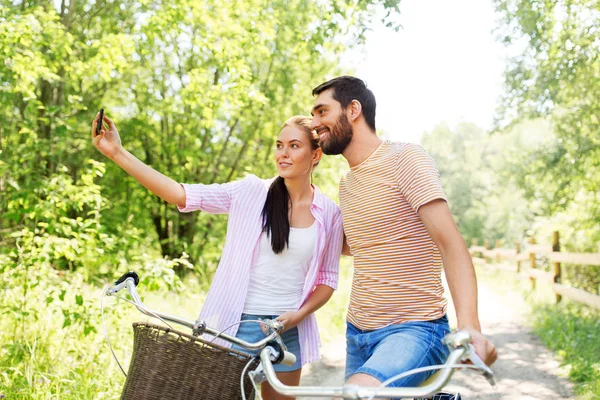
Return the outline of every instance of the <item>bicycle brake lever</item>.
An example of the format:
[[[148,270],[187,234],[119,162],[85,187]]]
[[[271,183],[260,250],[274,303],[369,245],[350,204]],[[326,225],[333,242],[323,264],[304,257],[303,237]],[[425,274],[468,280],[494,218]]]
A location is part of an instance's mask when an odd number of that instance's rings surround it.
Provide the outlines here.
[[[469,342],[468,347],[469,351],[463,359],[462,361],[469,360],[477,367],[479,371],[486,379],[491,386],[495,387],[494,373],[481,359],[477,354],[474,346]]]
[[[265,325],[267,329],[267,333],[268,335],[272,333],[272,332],[276,332],[278,333],[283,329],[283,325],[281,322],[274,320],[268,319],[264,319],[262,320]],[[275,338],[276,342],[281,346],[284,351],[287,351],[287,347],[283,341],[280,335],[278,334]]]

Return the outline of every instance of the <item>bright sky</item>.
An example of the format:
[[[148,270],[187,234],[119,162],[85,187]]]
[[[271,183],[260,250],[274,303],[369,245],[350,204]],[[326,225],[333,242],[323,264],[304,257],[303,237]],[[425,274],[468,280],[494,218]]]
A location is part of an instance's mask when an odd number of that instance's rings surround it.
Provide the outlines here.
[[[496,16],[490,0],[402,0],[400,22],[402,27],[398,33],[379,25],[368,34],[365,48],[360,51],[354,51],[344,57],[343,65],[354,68],[357,76],[365,80],[377,98],[377,129],[384,131],[385,137],[393,140],[419,143],[422,133],[442,121],[448,122],[451,127],[461,121],[472,122],[484,128],[491,127],[498,98],[501,94],[506,53],[504,46],[495,39]]]

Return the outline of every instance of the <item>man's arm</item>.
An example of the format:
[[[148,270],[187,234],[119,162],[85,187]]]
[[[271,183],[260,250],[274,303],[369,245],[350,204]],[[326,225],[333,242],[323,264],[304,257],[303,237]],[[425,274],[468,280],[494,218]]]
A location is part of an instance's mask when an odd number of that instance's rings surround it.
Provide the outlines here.
[[[353,256],[351,252],[350,248],[347,242],[347,238],[344,232],[343,240],[342,255],[349,256]]]
[[[458,324],[458,329],[464,329],[471,333],[474,345],[478,354],[487,365],[491,365],[497,358],[495,346],[482,335],[477,308],[477,282],[472,260],[465,242],[457,228],[446,201],[438,199],[419,207],[418,213],[431,237],[440,251],[446,276],[456,311]]]

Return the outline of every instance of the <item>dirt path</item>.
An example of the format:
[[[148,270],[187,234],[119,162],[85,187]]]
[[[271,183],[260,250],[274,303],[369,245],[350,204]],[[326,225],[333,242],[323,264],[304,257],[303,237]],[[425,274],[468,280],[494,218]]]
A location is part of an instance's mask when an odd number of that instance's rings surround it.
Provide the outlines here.
[[[552,353],[544,347],[538,338],[531,332],[526,319],[526,306],[519,293],[507,291],[502,293],[492,291],[490,287],[480,281],[479,288],[479,305],[481,322],[485,334],[489,336],[498,349],[499,359],[492,368],[496,375],[496,387],[492,388],[486,381],[474,372],[466,371],[455,374],[451,385],[445,389],[461,393],[465,399],[542,399],[573,398],[572,386],[568,381]],[[324,356],[322,360],[305,369],[301,385],[340,385],[343,381],[343,370],[345,346],[342,336],[336,343],[324,347]],[[454,311],[449,309],[449,316],[454,316]]]

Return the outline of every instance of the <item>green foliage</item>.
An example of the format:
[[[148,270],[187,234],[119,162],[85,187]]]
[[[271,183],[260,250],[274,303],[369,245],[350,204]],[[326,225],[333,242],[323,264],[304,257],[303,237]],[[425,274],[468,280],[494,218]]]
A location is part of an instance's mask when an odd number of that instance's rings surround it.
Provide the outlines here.
[[[558,231],[560,235],[561,250],[575,252],[597,252],[600,241],[600,233],[597,228],[599,192],[580,191],[569,203],[557,208],[554,188],[559,184],[552,174],[540,178],[533,170],[544,168],[539,156],[556,146],[557,138],[548,120],[538,119],[521,122],[501,133],[489,134],[470,124],[460,124],[453,130],[442,124],[422,136],[422,144],[437,162],[443,186],[460,231],[468,242],[475,238],[481,246],[486,239],[493,247],[498,239],[503,247],[513,247],[516,242],[523,242],[530,236],[535,237],[538,243],[551,244],[553,231]],[[595,294],[600,290],[600,270],[594,267],[564,264],[562,282]],[[547,260],[541,260],[540,267],[550,271],[551,266]]]
[[[33,242],[22,238],[17,241],[17,251],[0,257],[0,314],[3,318],[0,333],[0,392],[10,398],[28,399],[45,398],[52,396],[69,399],[94,398],[116,398],[122,385],[122,380],[105,344],[101,322],[100,296],[102,289],[85,283],[86,277],[79,271],[64,271],[54,268],[46,254]],[[142,278],[140,286],[144,294],[151,289],[159,290],[161,294],[156,308],[169,312],[169,306],[165,304],[165,297],[174,291],[180,293],[184,286],[173,269],[176,264],[190,265],[186,259],[176,260],[153,259],[146,255],[143,264],[138,266],[134,263],[127,266],[137,270]],[[105,316],[113,343],[121,360],[127,365],[132,340],[128,321],[140,319],[140,314],[125,302],[118,308],[106,307]],[[192,284],[192,291],[200,289],[197,284]],[[118,275],[117,271],[111,271],[111,275]],[[195,308],[191,318],[198,312]],[[192,302],[197,308],[198,301]]]
[[[0,198],[0,230],[5,232],[46,230],[56,241],[56,267],[74,269],[85,263],[92,270],[105,272],[110,258],[127,259],[133,255],[159,251],[164,257],[177,258],[187,253],[198,272],[209,278],[216,265],[226,226],[224,217],[193,214],[182,215],[144,189],[131,178],[97,152],[90,143],[89,125],[100,106],[118,123],[126,147],[140,159],[179,181],[209,183],[230,181],[251,173],[267,177],[274,174],[270,155],[281,124],[291,115],[309,112],[311,101],[310,88],[337,73],[336,56],[347,44],[359,43],[370,20],[382,7],[389,11],[384,19],[391,23],[399,2],[317,2],[309,0],[258,2],[254,0],[227,3],[211,1],[200,3],[192,1],[93,3],[25,3],[4,2],[0,8],[0,80],[2,84],[0,91],[0,189],[5,195]],[[50,197],[70,196],[70,202],[60,204],[60,217]],[[61,194],[63,187],[69,191],[73,186],[82,191],[78,200],[74,194]],[[55,226],[64,213],[71,226]],[[15,237],[3,240],[2,247],[13,247]],[[89,176],[90,160],[99,160],[93,167],[95,175]],[[90,236],[79,242],[80,234]]]
[[[569,376],[576,385],[576,390],[578,394],[593,398],[600,395],[600,314],[572,304],[559,307],[539,304],[534,307],[534,324],[535,330],[545,344],[560,356],[564,365],[568,366]]]
[[[82,274],[57,272],[46,263],[40,262],[28,266],[29,256],[22,253],[15,265],[4,261],[0,273],[0,285],[3,295],[0,300],[3,328],[0,334],[1,349],[0,368],[3,372],[0,376],[0,392],[10,398],[46,398],[50,394],[66,398],[85,398],[101,392],[96,383],[102,380],[101,369],[105,367],[97,364],[106,362],[101,352],[101,337],[97,334],[100,330],[99,320],[98,294],[82,285],[83,278]],[[86,372],[98,373],[97,378],[85,377]]]
[[[458,226],[466,241],[470,243],[471,239],[486,240],[493,244],[497,240],[503,240],[511,246],[520,239],[531,224],[533,216],[527,205],[522,192],[508,174],[508,165],[507,153],[511,152],[519,144],[512,144],[512,137],[492,136],[472,124],[461,123],[453,131],[446,125],[439,125],[430,132],[426,132],[422,138],[422,144],[425,149],[435,160],[439,168],[442,184]]]
[[[281,124],[292,115],[309,113],[312,87],[337,73],[337,55],[349,45],[361,42],[370,20],[383,8],[386,22],[393,25],[399,1],[330,1],[299,0],[259,2],[255,0],[227,2],[207,1],[32,2],[0,0],[0,280],[2,327],[0,331],[0,394],[10,398],[117,398],[122,382],[100,334],[99,286],[128,270],[139,271],[144,289],[159,292],[159,309],[165,309],[164,295],[183,291],[182,276],[191,271],[198,278],[191,281],[195,293],[207,288],[219,260],[226,229],[227,218],[199,213],[181,214],[151,194],[95,150],[91,144],[90,125],[100,107],[118,124],[126,148],[145,162],[181,182],[208,183],[232,181],[250,173],[267,178],[275,174],[271,152]],[[315,182],[328,193],[337,193],[339,158],[325,161],[315,175]],[[118,323],[109,324],[112,337],[120,338],[116,348],[126,363],[129,331],[117,317],[128,313],[108,311]],[[193,315],[199,311],[197,295],[193,300]]]
[[[575,390],[580,400],[595,399],[600,395],[600,315],[598,311],[582,305],[571,302],[565,298],[558,304],[554,303],[554,294],[550,286],[540,282],[532,292],[529,280],[516,276],[514,272],[503,269],[493,269],[488,265],[477,268],[478,280],[485,282],[501,295],[505,296],[513,296],[517,293],[521,293],[526,300],[527,312],[530,316],[534,331],[548,348],[555,352],[560,359],[571,380],[575,383]]]
[[[502,103],[499,125],[510,125],[502,130],[511,135],[520,133],[520,145],[514,147],[509,157],[508,170],[516,183],[523,191],[530,207],[537,216],[529,234],[547,241],[553,231],[560,231],[562,250],[580,252],[598,252],[600,240],[600,190],[600,72],[598,34],[600,3],[594,0],[550,1],[496,0],[496,7],[503,19],[499,30],[505,43],[519,52],[511,59],[505,75],[507,89]],[[585,266],[566,266],[564,279],[574,285],[595,293],[600,289],[600,270]],[[533,128],[527,120],[538,117],[544,118],[546,127],[541,131]]]
[[[552,181],[544,190],[553,200],[544,206],[553,213],[566,210],[571,202],[576,202],[582,193],[597,193],[600,182],[600,95],[600,65],[598,61],[600,49],[597,44],[600,4],[597,0],[551,1],[496,0],[496,6],[503,19],[500,31],[506,44],[521,50],[511,60],[506,76],[507,91],[503,103],[501,118],[503,123],[540,116],[548,116],[552,121],[555,140],[535,154],[529,167],[530,180],[533,187],[540,188]],[[600,221],[600,213],[594,213],[592,222],[597,226]]]
[[[99,218],[104,201],[100,193],[100,187],[94,183],[94,177],[101,173],[103,169],[102,165],[96,162],[90,161],[87,167],[82,170],[79,180],[74,181],[65,167],[61,167],[59,171],[47,180],[37,182],[37,186],[30,191],[26,191],[17,184],[9,186],[5,192],[6,208],[5,214],[6,219],[16,221],[13,232],[7,235],[6,243],[13,243],[24,249],[28,258],[25,263],[46,262],[52,260],[55,267],[59,269],[73,269],[95,263],[97,259],[101,259],[105,251],[115,240],[104,233]]]

